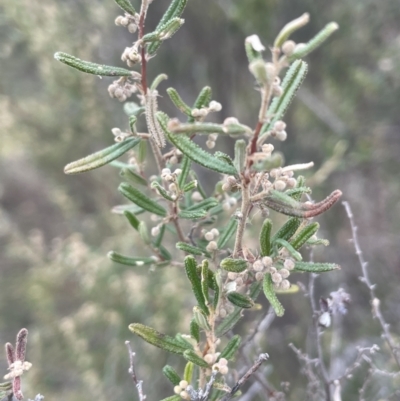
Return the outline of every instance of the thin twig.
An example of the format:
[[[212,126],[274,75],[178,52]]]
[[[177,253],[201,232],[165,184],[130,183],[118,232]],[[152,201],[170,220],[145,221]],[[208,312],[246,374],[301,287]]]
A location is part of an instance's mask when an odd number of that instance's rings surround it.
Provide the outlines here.
[[[221,401],[227,401],[231,399],[239,390],[242,385],[260,368],[261,364],[267,360],[270,356],[266,353],[260,355],[253,365],[238,381],[233,387],[230,393],[224,396]]]
[[[357,232],[358,228],[355,223],[353,214],[350,205],[347,201],[342,202],[342,203],[346,211],[347,216],[350,222],[352,233],[352,241],[354,245],[356,255],[357,255],[362,271],[362,277],[361,281],[366,285],[369,291],[373,310],[373,314],[378,320],[383,331],[383,335],[390,349],[391,353],[399,368],[400,368],[400,359],[398,353],[398,346],[396,346],[395,342],[389,330],[389,326],[386,322],[382,314],[380,307],[380,301],[377,297],[375,291],[375,284],[372,284],[370,280],[368,270],[367,268],[368,264],[365,260],[359,244]]]
[[[129,374],[131,374],[132,379],[137,389],[139,398],[139,401],[143,401],[146,399],[146,395],[143,392],[143,387],[142,389],[143,382],[142,380],[138,380],[134,367],[134,365],[133,358],[135,354],[132,350],[130,343],[130,341],[126,341],[125,343],[128,349],[129,356],[130,366],[128,370]]]

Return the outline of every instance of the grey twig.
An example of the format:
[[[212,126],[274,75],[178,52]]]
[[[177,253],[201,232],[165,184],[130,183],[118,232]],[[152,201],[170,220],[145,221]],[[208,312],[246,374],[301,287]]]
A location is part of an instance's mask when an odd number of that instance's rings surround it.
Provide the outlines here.
[[[142,386],[143,382],[142,380],[138,380],[134,367],[134,363],[133,358],[135,354],[132,350],[131,346],[130,341],[126,341],[125,343],[128,349],[130,365],[128,371],[128,372],[131,376],[133,381],[134,382],[138,392],[139,400],[139,401],[143,401],[146,399],[146,395],[143,394],[143,390]]]
[[[272,323],[275,317],[276,316],[272,307],[270,307],[266,313],[263,319],[261,319],[244,341],[242,347],[244,348],[250,344],[254,339],[257,333],[260,332],[266,333],[265,332],[269,327]]]
[[[353,214],[349,203],[345,201],[342,203],[346,211],[347,216],[350,222],[352,233],[352,239],[357,257],[358,257],[362,272],[361,280],[367,287],[369,291],[373,313],[374,317],[378,319],[383,332],[383,335],[390,349],[391,353],[399,368],[400,368],[400,364],[399,349],[394,340],[389,330],[389,326],[386,322],[382,314],[380,307],[380,301],[377,297],[375,291],[375,284],[372,284],[369,277],[368,268],[368,264],[365,260],[362,251],[360,247],[357,233],[358,229],[355,223]]]
[[[230,393],[224,396],[221,401],[227,401],[231,399],[239,390],[242,385],[260,368],[261,364],[267,360],[270,356],[266,353],[260,355],[253,365],[238,381],[233,387]]]

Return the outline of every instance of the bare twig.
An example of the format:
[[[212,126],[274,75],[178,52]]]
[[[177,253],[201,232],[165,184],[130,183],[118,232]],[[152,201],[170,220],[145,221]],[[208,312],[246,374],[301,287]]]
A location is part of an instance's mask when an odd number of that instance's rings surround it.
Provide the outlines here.
[[[400,369],[400,365],[399,348],[396,344],[389,330],[389,324],[386,323],[380,308],[380,301],[377,297],[375,291],[375,284],[372,285],[367,268],[368,264],[365,260],[361,249],[359,243],[357,234],[358,228],[355,223],[353,214],[350,205],[347,201],[342,202],[342,203],[346,211],[347,216],[350,222],[352,233],[352,239],[357,257],[358,257],[362,272],[361,280],[367,287],[369,291],[373,313],[374,317],[378,319],[383,332],[383,337],[386,341],[390,349],[392,356]]]
[[[269,355],[265,353],[260,355],[259,356],[257,360],[256,360],[254,364],[238,381],[233,387],[230,393],[224,396],[221,401],[227,401],[231,399],[238,391],[243,384],[259,369],[261,365],[264,361],[268,360],[269,356]]]
[[[125,343],[127,347],[129,355],[130,366],[128,370],[129,374],[131,374],[132,379],[137,389],[139,398],[139,401],[143,401],[146,399],[146,395],[143,392],[143,387],[142,389],[143,382],[142,380],[138,380],[134,367],[134,363],[133,358],[135,354],[132,350],[131,346],[130,341],[126,341]]]

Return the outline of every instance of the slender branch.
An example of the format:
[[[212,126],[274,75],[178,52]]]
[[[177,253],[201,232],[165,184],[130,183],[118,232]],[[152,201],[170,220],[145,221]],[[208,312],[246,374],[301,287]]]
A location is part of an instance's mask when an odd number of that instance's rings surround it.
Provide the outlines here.
[[[129,374],[131,374],[132,379],[137,389],[139,398],[139,401],[143,401],[146,399],[146,395],[143,393],[143,389],[142,387],[143,381],[138,379],[135,372],[133,358],[135,354],[132,350],[131,346],[129,341],[126,341],[125,343],[128,349],[129,356],[130,366],[128,370]]]
[[[389,330],[389,326],[386,322],[382,314],[380,307],[380,301],[377,297],[375,291],[375,284],[372,284],[370,280],[368,270],[367,268],[368,264],[365,260],[361,249],[359,243],[357,232],[358,228],[355,223],[353,214],[350,205],[347,201],[342,202],[342,203],[346,211],[347,216],[350,222],[352,233],[352,239],[357,257],[358,257],[362,272],[362,277],[361,281],[366,285],[369,291],[374,317],[377,318],[383,331],[383,335],[390,349],[392,356],[400,369],[400,359],[398,354],[399,350]]]
[[[236,234],[234,249],[233,254],[233,258],[238,257],[242,250],[242,242],[247,219],[251,204],[250,201],[250,189],[247,183],[245,183],[245,180],[242,180],[242,196],[241,213]]]
[[[141,46],[141,81],[143,93],[145,96],[147,93],[147,63],[145,50],[145,46],[143,43]],[[139,28],[139,42],[143,38],[144,34],[145,22],[147,11],[149,4],[149,0],[142,0],[141,8],[140,12],[139,23],[138,30]]]

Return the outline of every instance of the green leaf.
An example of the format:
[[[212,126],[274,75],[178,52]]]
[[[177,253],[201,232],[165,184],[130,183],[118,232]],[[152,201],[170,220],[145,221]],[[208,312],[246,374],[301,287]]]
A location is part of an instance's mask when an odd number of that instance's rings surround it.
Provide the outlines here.
[[[227,243],[232,236],[236,231],[238,222],[236,219],[232,218],[227,225],[225,229],[220,235],[217,242],[218,249],[222,249]]]
[[[263,134],[272,128],[273,124],[277,121],[282,119],[287,109],[304,79],[307,73],[307,63],[298,60],[292,64],[286,74],[282,83],[283,94],[279,97],[275,97],[271,103],[268,112],[270,119],[268,123],[264,125],[261,132]]]
[[[113,213],[118,214],[122,214],[126,211],[128,211],[132,213],[133,214],[137,215],[141,214],[145,212],[145,210],[141,208],[136,205],[128,204],[130,205],[118,205],[113,207],[111,211]]]
[[[138,184],[143,186],[147,186],[147,180],[135,172],[133,169],[129,168],[122,168],[120,175],[122,178],[133,183],[134,184]]]
[[[134,16],[136,12],[129,0],[115,0],[116,4],[123,10],[129,14],[133,16]]]
[[[284,225],[272,236],[271,241],[272,244],[276,244],[275,243],[278,238],[283,239],[287,241],[294,235],[299,227],[300,227],[301,221],[298,217],[293,217],[288,219]]]
[[[295,266],[293,270],[293,271],[302,272],[321,273],[340,269],[340,266],[336,264],[328,263],[322,263],[300,262],[295,262]]]
[[[159,251],[163,259],[167,260],[165,261],[170,261],[172,258],[171,254],[169,252],[163,245],[161,245],[157,248],[159,248]]]
[[[194,109],[200,109],[204,107],[208,107],[209,104],[211,100],[212,95],[212,91],[210,87],[209,86],[205,86],[200,92],[194,103],[193,108]],[[189,122],[194,122],[195,120],[194,116],[189,116],[188,121]]]
[[[304,187],[298,187],[291,189],[288,190],[284,193],[287,195],[298,201],[300,201],[301,198],[303,194],[311,194],[312,190],[308,187],[306,187],[302,186]]]
[[[207,215],[207,210],[203,209],[204,210],[184,210],[178,213],[178,216],[181,218],[191,220],[197,220],[203,218]]]
[[[254,306],[254,303],[252,299],[246,295],[234,291],[227,293],[227,299],[233,304],[241,308],[250,308]]]
[[[142,42],[145,43],[158,43],[167,39],[171,38],[184,23],[184,20],[176,17],[177,18],[173,18],[158,28],[153,32],[147,34],[142,37]],[[151,85],[151,89],[155,89],[156,86]]]
[[[107,255],[109,259],[117,263],[129,266],[141,266],[154,264],[157,260],[152,257],[128,257],[113,251],[109,251]]]
[[[180,377],[174,368],[169,365],[164,366],[164,367],[162,371],[165,377],[175,386],[179,385],[181,379]]]
[[[138,163],[143,164],[146,159],[147,149],[147,142],[149,141],[142,139],[139,144],[137,152],[137,159]]]
[[[200,328],[198,324],[196,322],[194,318],[190,321],[190,334],[197,342],[198,344],[200,341]]]
[[[262,228],[261,229],[259,241],[260,241],[261,256],[269,256],[271,253],[271,238],[272,222],[270,219],[266,219],[263,224]]]
[[[65,174],[75,174],[84,172],[92,170],[103,166],[107,164],[121,156],[138,144],[140,140],[139,138],[129,138],[124,141],[114,144],[109,147],[90,155],[71,163],[67,164],[64,169]]]
[[[71,67],[83,72],[100,76],[133,76],[132,71],[122,68],[111,66],[102,65],[82,60],[66,53],[61,52],[57,52],[54,56],[55,59]]]
[[[296,251],[296,250],[290,243],[285,240],[281,239],[277,239],[275,242],[276,244],[281,246],[284,247],[295,260],[300,261],[302,260],[302,257],[300,253]]]
[[[205,300],[207,307],[208,308],[210,304],[209,299],[209,273],[210,271],[208,266],[208,262],[207,260],[203,260],[201,267],[201,284],[203,296]]]
[[[221,261],[220,266],[225,270],[229,272],[233,272],[238,273],[242,272],[247,269],[248,265],[247,261],[243,259],[238,259],[226,258]]]
[[[191,109],[182,99],[178,93],[174,88],[171,87],[167,89],[167,93],[174,104],[180,111],[188,116],[191,116]]]
[[[188,278],[191,284],[193,293],[197,301],[199,306],[204,313],[208,316],[209,312],[203,293],[202,288],[201,281],[197,273],[197,266],[196,261],[193,256],[187,256],[184,261],[185,265],[185,270]]]
[[[245,50],[248,60],[249,64],[253,63],[255,61],[259,60],[263,60],[262,52],[254,49],[252,41],[252,37],[248,37],[245,41]]]
[[[118,189],[121,194],[134,203],[140,207],[150,212],[163,217],[167,216],[167,211],[155,201],[151,199],[137,189],[126,183],[121,183]]]
[[[162,401],[181,401],[181,399],[182,399],[180,395],[174,395],[167,397],[161,400]]]
[[[168,77],[167,75],[162,73],[162,74],[157,75],[153,82],[152,83],[150,89],[153,90],[157,89],[157,88],[161,82],[168,79]]]
[[[165,199],[172,202],[175,200],[169,192],[160,184],[156,181],[153,181],[151,184],[151,188],[155,189],[158,193],[160,195]]]
[[[141,238],[145,244],[150,244],[151,242],[147,225],[145,221],[141,221],[139,224],[138,231]]]
[[[219,202],[217,199],[211,197],[206,199],[205,199],[202,201],[193,205],[185,210],[189,211],[194,211],[203,209],[207,211],[216,206],[220,203]]]
[[[184,380],[186,381],[190,384],[192,381],[193,376],[194,364],[191,362],[187,362],[187,363],[184,370]]]
[[[235,141],[235,150],[234,165],[236,169],[239,173],[243,171],[245,166],[246,152],[246,142],[242,139]]]
[[[238,335],[234,335],[222,351],[218,359],[224,358],[228,360],[232,359],[239,348],[242,340],[240,336]]]
[[[130,224],[134,229],[138,231],[140,222],[134,214],[127,210],[123,212],[124,216],[126,217]]]
[[[316,234],[319,228],[319,224],[317,223],[312,223],[303,228],[290,242],[294,249],[298,250],[299,249],[315,234]]]
[[[304,57],[314,50],[327,40],[331,34],[335,32],[339,27],[336,22],[331,22],[325,26],[323,30],[322,30],[313,38],[303,46],[294,51],[288,58],[289,62],[291,62],[294,60],[299,59]]]
[[[176,146],[179,150],[193,161],[207,168],[224,174],[235,175],[236,171],[234,167],[224,161],[217,158],[211,154],[205,151],[201,148],[189,138],[183,135],[173,134],[168,131],[167,125],[168,117],[163,112],[157,112],[156,116],[161,126],[171,143]]]
[[[284,26],[279,33],[276,38],[274,42],[274,47],[279,48],[282,46],[285,41],[289,38],[291,34],[305,25],[309,22],[309,15],[308,13],[304,13],[303,15],[296,19],[291,21]]]
[[[191,161],[187,156],[183,155],[181,163],[181,169],[182,171],[178,178],[178,184],[179,188],[182,188],[184,185],[187,179],[191,166]]]
[[[199,327],[199,328],[205,330],[205,331],[209,331],[212,329],[211,328],[208,322],[207,317],[204,312],[205,311],[201,310],[198,306],[195,306],[193,309],[193,316],[194,320]]]
[[[196,189],[198,184],[197,180],[194,180],[188,183],[183,186],[182,190],[184,193],[194,190],[192,189]]]
[[[276,296],[274,289],[273,283],[272,279],[271,274],[267,273],[264,275],[263,286],[263,290],[266,297],[269,302],[274,310],[277,316],[279,317],[283,316],[285,310],[284,309],[282,305]]]
[[[196,365],[203,368],[209,368],[209,364],[193,350],[186,350],[183,354],[184,358],[188,361],[191,362]]]
[[[154,246],[155,248],[159,248],[163,239],[166,228],[166,224],[162,224],[160,227],[160,231],[156,238],[154,242]]]
[[[157,347],[165,350],[172,353],[183,354],[187,348],[183,346],[180,342],[173,338],[169,336],[159,332],[152,328],[139,323],[129,324],[129,330],[139,336],[147,342]]]
[[[183,242],[177,242],[176,244],[176,248],[193,255],[204,255],[202,254],[209,256],[209,253],[203,249]]]

